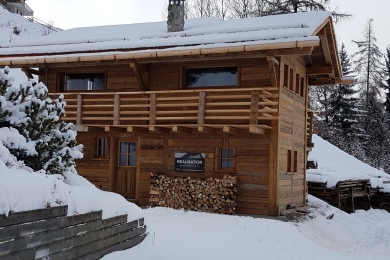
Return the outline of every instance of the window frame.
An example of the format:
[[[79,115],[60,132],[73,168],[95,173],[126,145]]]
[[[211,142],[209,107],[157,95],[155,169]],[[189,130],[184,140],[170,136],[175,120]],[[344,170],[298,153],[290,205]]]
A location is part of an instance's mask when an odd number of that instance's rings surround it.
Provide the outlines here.
[[[138,159],[139,161],[138,155],[139,151],[138,150],[138,145],[137,141],[125,140],[118,140],[118,152],[117,167],[129,168],[133,168],[137,167]],[[136,148],[135,153],[135,164],[133,165],[129,165],[129,160],[128,158],[132,153],[128,151],[125,153],[121,153],[121,143],[134,143]],[[126,165],[121,165],[121,154],[126,154]]]
[[[217,147],[216,150],[215,163],[215,167],[213,168],[217,171],[226,172],[234,172],[236,171],[237,163],[236,152],[236,148],[234,147]],[[231,168],[222,168],[222,160],[231,160],[229,159],[233,160],[233,167]],[[231,157],[222,158],[222,151],[223,149],[228,150],[232,150],[233,152],[233,156]]]
[[[70,72],[61,72],[57,74],[59,87],[58,85],[59,92],[60,91],[68,93],[81,93],[100,92],[105,92],[107,89],[107,71],[100,71],[84,72],[82,71],[78,72],[72,71]],[[66,90],[65,87],[65,76],[68,75],[79,75],[81,74],[103,74],[104,76],[104,89],[100,90]]]
[[[97,159],[105,159],[109,158],[109,138],[106,137],[106,138],[97,137],[93,139],[94,145],[94,158]],[[99,144],[99,140],[106,140],[105,146],[100,146]],[[105,154],[100,156],[99,155],[99,149],[105,149]]]
[[[227,64],[223,66],[187,66],[182,68],[182,70],[181,89],[191,90],[200,89],[212,89],[231,88],[239,88],[240,86],[240,79],[241,69],[239,65],[235,64]],[[231,85],[225,86],[227,85],[211,86],[203,86],[191,87],[187,86],[187,71],[191,69],[198,69],[219,68],[228,68],[231,67],[236,67],[237,69],[236,75],[237,75],[236,81],[236,85]]]

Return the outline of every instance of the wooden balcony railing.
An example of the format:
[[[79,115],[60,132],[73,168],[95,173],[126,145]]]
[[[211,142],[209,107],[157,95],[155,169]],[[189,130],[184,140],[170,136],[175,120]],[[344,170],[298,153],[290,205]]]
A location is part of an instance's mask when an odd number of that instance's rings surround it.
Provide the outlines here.
[[[135,92],[120,92],[110,93],[106,92],[60,93],[50,94],[53,98],[61,94],[65,95],[67,120],[77,125],[93,127],[110,127],[134,129],[147,127],[151,130],[159,128],[171,128],[177,131],[178,127],[200,128],[205,127],[224,127],[226,132],[235,128],[249,128],[251,132],[264,132],[260,129],[270,129],[269,122],[278,119],[278,89],[270,87],[264,88],[218,89],[184,90]]]

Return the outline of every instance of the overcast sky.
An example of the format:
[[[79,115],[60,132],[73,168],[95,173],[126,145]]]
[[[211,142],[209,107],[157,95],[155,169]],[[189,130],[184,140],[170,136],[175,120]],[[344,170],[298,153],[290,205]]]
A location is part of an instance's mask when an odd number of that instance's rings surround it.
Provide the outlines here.
[[[164,4],[167,0],[111,0],[107,1],[93,0],[31,0],[27,3],[34,11],[36,17],[44,21],[53,21],[54,25],[61,28],[66,29],[77,27],[132,23],[139,23],[157,21],[162,21],[162,12]],[[355,15],[352,19],[341,22],[336,25],[336,34],[339,44],[342,42],[346,43],[348,53],[351,54],[357,50],[351,39],[359,40],[362,39],[362,32],[366,23],[369,18],[374,18],[374,28],[378,42],[377,43],[380,48],[385,51],[386,46],[390,45],[390,30],[388,29],[390,25],[390,0],[331,0],[332,7],[337,7],[340,12],[347,12]]]

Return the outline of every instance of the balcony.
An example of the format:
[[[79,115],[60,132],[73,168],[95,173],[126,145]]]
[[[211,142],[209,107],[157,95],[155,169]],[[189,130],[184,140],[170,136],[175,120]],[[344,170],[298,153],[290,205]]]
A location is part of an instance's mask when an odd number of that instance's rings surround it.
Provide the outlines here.
[[[164,91],[130,92],[119,92],[111,93],[107,92],[59,93],[50,94],[52,98],[56,98],[59,94],[63,94],[67,103],[65,120],[75,124],[79,130],[88,131],[96,130],[100,131],[141,132],[181,132],[185,133],[198,132],[206,132],[220,130],[229,133],[240,133],[244,131],[256,134],[264,134],[266,129],[272,129],[271,121],[278,120],[278,107],[279,89],[271,87],[259,88],[179,90]]]
[[[25,16],[33,16],[34,13],[32,9],[26,4],[25,0],[4,0],[6,1],[3,1],[7,3],[7,7],[10,11],[14,12],[14,10],[12,10],[12,6],[13,7],[19,10],[19,13],[23,14]]]

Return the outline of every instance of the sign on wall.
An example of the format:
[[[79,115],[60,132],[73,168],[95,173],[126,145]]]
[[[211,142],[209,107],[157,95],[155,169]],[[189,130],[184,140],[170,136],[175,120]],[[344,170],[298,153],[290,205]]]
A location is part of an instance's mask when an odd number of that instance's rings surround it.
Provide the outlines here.
[[[176,152],[175,155],[175,172],[194,172],[203,173],[205,168],[205,153],[182,153]]]

